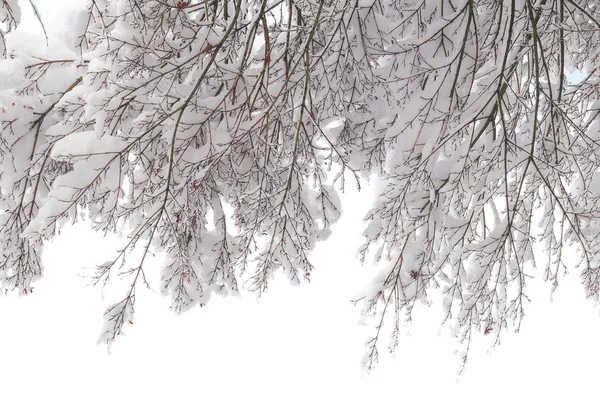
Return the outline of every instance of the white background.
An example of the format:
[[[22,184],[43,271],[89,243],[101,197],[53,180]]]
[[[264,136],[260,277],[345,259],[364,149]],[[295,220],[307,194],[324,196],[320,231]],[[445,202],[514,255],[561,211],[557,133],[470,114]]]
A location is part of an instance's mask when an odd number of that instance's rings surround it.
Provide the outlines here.
[[[370,375],[363,374],[360,364],[364,351],[363,342],[374,331],[359,324],[359,312],[349,301],[369,280],[373,267],[359,267],[355,254],[362,228],[361,220],[372,198],[369,193],[348,192],[343,198],[345,216],[335,225],[330,240],[319,245],[311,260],[316,267],[311,284],[293,288],[282,278],[277,278],[260,301],[249,293],[240,298],[213,298],[208,306],[178,316],[169,310],[169,300],[156,292],[138,289],[135,322],[108,352],[105,346],[96,345],[105,308],[112,302],[103,300],[102,289],[89,287],[81,274],[94,265],[112,258],[119,240],[93,233],[84,224],[68,228],[44,250],[45,275],[30,296],[0,298],[0,397],[153,397],[166,396],[271,397],[341,397],[392,396],[507,397],[597,396],[600,320],[598,308],[585,299],[574,269],[549,302],[549,288],[538,280],[530,285],[532,299],[519,335],[505,334],[499,347],[488,354],[492,336],[479,336],[475,339],[465,372],[457,374],[459,359],[453,352],[459,347],[440,323],[442,318],[440,306],[417,307],[412,327],[405,328],[395,355],[383,353],[379,364]],[[48,29],[55,35],[68,28],[65,17],[72,1],[37,0]],[[36,30],[36,25],[27,25],[27,29]],[[25,14],[29,7],[22,1]]]

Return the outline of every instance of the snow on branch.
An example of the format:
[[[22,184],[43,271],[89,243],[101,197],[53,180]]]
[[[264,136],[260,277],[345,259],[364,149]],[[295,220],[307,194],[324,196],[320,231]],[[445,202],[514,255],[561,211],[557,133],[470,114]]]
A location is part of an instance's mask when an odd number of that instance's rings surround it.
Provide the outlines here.
[[[447,322],[467,348],[474,333],[498,336],[509,327],[518,330],[528,301],[527,284],[539,265],[554,290],[568,267],[579,266],[586,295],[599,299],[600,223],[600,146],[598,54],[600,7],[597,1],[430,0],[221,0],[217,1],[91,0],[72,16],[72,35],[52,48],[27,47],[12,35],[21,17],[17,0],[2,0],[0,8],[0,118],[0,278],[5,289],[27,293],[42,271],[38,254],[45,242],[84,208],[95,229],[126,234],[128,243],[113,259],[98,266],[93,283],[107,283],[113,269],[131,285],[127,296],[107,310],[104,341],[111,343],[132,318],[136,286],[145,282],[144,263],[130,265],[124,253],[140,246],[145,256],[152,247],[166,251],[160,287],[177,312],[206,304],[213,293],[234,294],[242,287],[262,294],[277,270],[283,270],[293,284],[309,279],[316,266],[308,258],[316,243],[327,238],[342,209],[338,195],[348,177],[358,182],[375,174],[383,181],[369,215],[359,258],[379,262],[381,273],[360,296],[367,317],[374,316],[376,333],[368,343],[367,368],[376,361],[383,336],[388,335],[393,350],[403,320],[409,322],[416,303],[428,303],[433,290],[440,289]]]

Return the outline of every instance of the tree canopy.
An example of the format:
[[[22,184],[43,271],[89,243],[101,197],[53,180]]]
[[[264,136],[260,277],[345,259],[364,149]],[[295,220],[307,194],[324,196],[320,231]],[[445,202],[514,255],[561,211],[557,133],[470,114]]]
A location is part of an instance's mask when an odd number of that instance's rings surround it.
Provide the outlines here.
[[[207,303],[212,293],[233,294],[243,287],[262,293],[276,270],[284,270],[292,283],[302,283],[315,269],[308,256],[317,242],[327,238],[342,209],[338,195],[346,183],[360,184],[375,174],[382,182],[372,209],[365,217],[364,245],[357,250],[361,261],[378,261],[381,277],[365,282],[364,315],[376,318],[374,338],[367,343],[367,367],[376,361],[381,344],[394,345],[402,320],[409,320],[415,304],[440,288],[447,321],[467,347],[473,332],[499,335],[511,325],[518,330],[527,298],[527,283],[537,266],[554,289],[568,268],[577,267],[587,296],[597,301],[600,287],[600,145],[599,1],[584,0],[183,0],[85,0],[71,15],[70,34],[33,49],[17,36],[22,1],[3,0],[0,5],[0,274],[4,290],[28,293],[41,274],[40,249],[65,224],[86,215],[96,230],[126,233],[128,243],[108,263],[98,264],[93,281],[104,285],[114,273],[131,282],[122,299],[106,309],[102,340],[110,344],[133,317],[136,289],[145,283],[144,262],[125,262],[125,254],[134,247],[163,249],[168,257],[162,271],[161,289],[170,296],[175,312]],[[384,320],[390,325],[391,338],[380,339]],[[45,35],[44,18],[30,1],[40,22],[40,36]]]

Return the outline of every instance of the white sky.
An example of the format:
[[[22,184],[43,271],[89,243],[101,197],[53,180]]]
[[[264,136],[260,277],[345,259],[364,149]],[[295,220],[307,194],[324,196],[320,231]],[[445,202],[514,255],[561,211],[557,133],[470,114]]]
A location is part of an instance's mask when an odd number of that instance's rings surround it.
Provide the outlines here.
[[[34,293],[25,297],[1,297],[0,302],[0,397],[153,397],[157,396],[280,397],[319,397],[412,396],[431,397],[445,394],[450,397],[575,397],[597,391],[597,359],[600,354],[600,320],[598,308],[584,299],[575,270],[556,293],[552,304],[548,301],[548,286],[532,284],[533,295],[519,335],[505,334],[502,345],[488,355],[489,339],[484,335],[475,340],[466,370],[457,377],[458,359],[453,352],[459,347],[440,324],[441,307],[416,308],[412,328],[405,330],[395,356],[383,353],[378,367],[369,375],[362,375],[360,363],[364,351],[363,342],[374,330],[359,325],[359,312],[348,303],[355,292],[368,282],[372,268],[360,268],[354,255],[359,242],[361,219],[371,199],[370,193],[349,192],[343,199],[345,214],[328,241],[319,245],[312,259],[316,267],[310,286],[292,287],[282,278],[272,283],[269,292],[258,302],[248,293],[243,299],[214,297],[207,307],[178,316],[169,310],[169,300],[158,293],[139,289],[135,322],[117,342],[109,356],[105,346],[96,345],[104,310],[112,302],[104,301],[100,290],[89,287],[80,275],[85,268],[112,258],[117,241],[114,237],[103,238],[83,226],[69,228],[44,250],[45,276],[36,286]],[[37,0],[50,30],[65,29],[64,20],[67,1]]]

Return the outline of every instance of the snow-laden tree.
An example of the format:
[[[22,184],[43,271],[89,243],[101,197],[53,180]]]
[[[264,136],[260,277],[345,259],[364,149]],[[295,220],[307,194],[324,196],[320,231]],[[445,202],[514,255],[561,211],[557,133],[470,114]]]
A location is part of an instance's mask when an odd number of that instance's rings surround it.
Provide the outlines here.
[[[114,273],[130,282],[124,297],[107,310],[102,340],[111,343],[133,316],[136,289],[145,284],[144,259],[152,248],[163,248],[167,256],[161,283],[176,312],[206,303],[212,293],[235,294],[243,283],[250,290],[263,292],[274,271],[282,268],[294,284],[308,278],[313,268],[308,256],[317,242],[326,238],[341,209],[337,194],[349,177],[354,184],[376,174],[383,183],[370,213],[359,255],[363,261],[379,261],[380,278],[370,281],[361,302],[376,321],[375,337],[367,343],[367,367],[377,359],[380,344],[394,345],[402,321],[410,319],[415,303],[439,288],[450,325],[467,347],[473,332],[496,335],[512,325],[518,330],[527,296],[527,282],[538,262],[554,289],[566,270],[565,247],[574,246],[579,257],[572,262],[579,270],[586,294],[597,301],[600,283],[600,144],[599,101],[600,1],[583,0],[261,0],[86,0],[71,19],[71,33],[61,45],[33,48],[11,38],[20,17],[18,0],[2,0],[0,7],[0,90],[0,254],[0,276],[6,291],[30,292],[34,281],[43,274],[39,254],[44,242],[84,210],[96,230],[127,233],[127,244],[110,262],[98,265],[93,282],[105,284]],[[142,262],[123,261],[133,247],[142,247]],[[381,340],[382,322],[389,322],[392,337]],[[540,245],[542,256],[534,256],[534,245]]]

